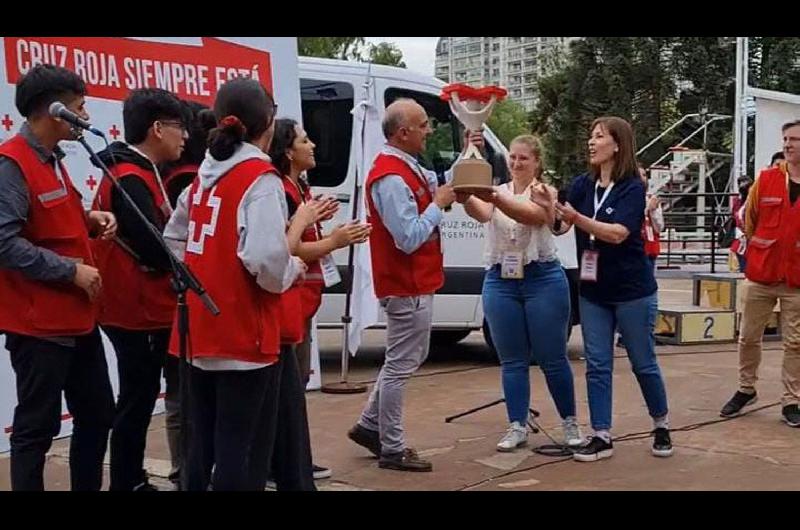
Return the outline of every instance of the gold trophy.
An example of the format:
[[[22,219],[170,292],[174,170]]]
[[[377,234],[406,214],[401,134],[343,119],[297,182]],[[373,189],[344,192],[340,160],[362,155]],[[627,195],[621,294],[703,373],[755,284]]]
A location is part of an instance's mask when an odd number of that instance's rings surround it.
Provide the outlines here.
[[[488,119],[495,103],[505,98],[507,92],[503,87],[491,86],[476,88],[461,84],[450,84],[442,88],[441,99],[448,101],[452,112],[467,129],[472,132],[477,132],[483,130],[483,125]],[[454,164],[452,185],[454,190],[459,192],[474,193],[492,189],[492,171],[491,164],[487,163],[476,146],[469,142],[463,157]]]

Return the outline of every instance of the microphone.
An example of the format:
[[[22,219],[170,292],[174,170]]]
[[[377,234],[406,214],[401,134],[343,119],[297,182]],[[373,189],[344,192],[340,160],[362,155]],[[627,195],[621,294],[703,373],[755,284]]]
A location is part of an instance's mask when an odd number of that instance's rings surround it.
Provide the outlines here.
[[[103,132],[95,128],[87,121],[83,119],[76,114],[67,109],[65,105],[58,101],[54,101],[49,108],[49,114],[53,117],[59,118],[76,127],[87,130],[93,134],[100,137],[104,137]]]

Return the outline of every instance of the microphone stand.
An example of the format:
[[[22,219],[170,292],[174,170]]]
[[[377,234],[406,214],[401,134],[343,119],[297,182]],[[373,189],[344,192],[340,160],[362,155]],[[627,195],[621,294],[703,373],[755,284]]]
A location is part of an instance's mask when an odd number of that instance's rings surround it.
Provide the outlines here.
[[[172,271],[171,286],[177,296],[177,324],[179,336],[179,356],[180,360],[179,379],[179,386],[181,422],[181,463],[180,484],[182,490],[186,491],[186,465],[188,458],[188,442],[189,380],[191,376],[189,365],[191,358],[187,356],[189,331],[189,312],[185,294],[190,290],[198,296],[208,311],[215,316],[219,315],[220,311],[195,275],[190,270],[170,249],[165,241],[161,232],[151,223],[93,150],[84,137],[81,129],[73,128],[78,141],[88,153],[92,162],[99,167],[135,214],[138,219],[147,229],[168,257]]]

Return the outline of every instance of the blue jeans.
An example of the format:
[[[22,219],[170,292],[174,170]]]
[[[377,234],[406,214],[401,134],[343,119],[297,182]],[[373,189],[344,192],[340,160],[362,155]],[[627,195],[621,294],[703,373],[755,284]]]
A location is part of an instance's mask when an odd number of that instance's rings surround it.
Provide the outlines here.
[[[612,398],[613,342],[615,328],[619,328],[629,359],[652,418],[658,418],[667,414],[668,408],[665,387],[655,355],[654,327],[657,309],[657,293],[649,296],[625,302],[606,304],[596,304],[583,297],[580,298],[581,323],[586,360],[586,375],[591,424],[594,430],[610,430],[612,423]]]
[[[570,314],[569,289],[566,277],[558,261],[548,262],[532,262],[524,267],[524,279],[502,279],[499,265],[493,266],[485,275],[482,297],[484,311],[491,335],[502,364],[502,382],[509,421],[523,423],[527,420],[530,403],[530,381],[529,376],[531,356],[535,359],[545,374],[547,385],[562,419],[571,416],[575,416],[575,404],[573,375],[567,357],[567,330]]]

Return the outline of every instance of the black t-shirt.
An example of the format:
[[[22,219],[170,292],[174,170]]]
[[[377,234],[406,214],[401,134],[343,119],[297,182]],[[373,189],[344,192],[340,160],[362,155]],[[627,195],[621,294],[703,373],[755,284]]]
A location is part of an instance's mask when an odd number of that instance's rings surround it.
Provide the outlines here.
[[[789,180],[789,188],[790,204],[794,205],[800,195],[800,183],[796,182],[792,180]]]
[[[595,303],[625,302],[651,295],[658,290],[651,263],[644,252],[644,244],[640,234],[644,216],[646,190],[637,175],[617,181],[598,210],[596,218],[599,222],[620,224],[626,227],[630,233],[626,240],[619,244],[614,244],[595,239],[594,249],[598,251],[598,282],[581,281],[580,294]],[[594,215],[594,197],[597,192],[599,201],[606,189],[601,188],[596,191],[594,178],[589,175],[582,175],[575,178],[569,191],[568,200],[577,211],[590,218]],[[576,227],[576,238],[579,259],[582,259],[583,251],[590,247],[589,234]]]

